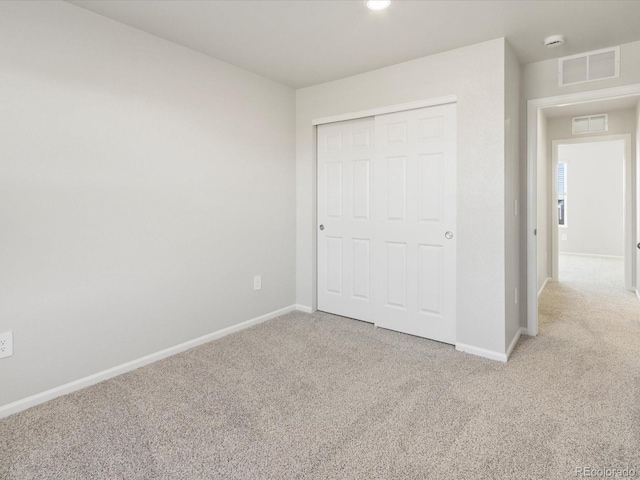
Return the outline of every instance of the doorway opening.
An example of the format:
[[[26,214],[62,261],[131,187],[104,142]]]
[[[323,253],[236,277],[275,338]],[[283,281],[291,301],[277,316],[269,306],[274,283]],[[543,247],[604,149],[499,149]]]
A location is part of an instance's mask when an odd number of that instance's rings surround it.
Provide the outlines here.
[[[640,189],[640,157],[637,152],[638,120],[640,113],[640,84],[528,101],[527,150],[527,284],[527,334],[538,335],[538,300],[549,282],[557,281],[586,280],[605,281],[610,277],[612,285],[617,282],[623,295],[629,295],[629,290],[637,292],[640,257],[636,245],[640,240],[640,207],[637,193]],[[585,158],[607,148],[616,149],[615,166],[586,182],[592,185],[581,192],[582,185],[571,183],[591,173],[587,172],[597,166],[595,159],[580,163],[571,157]],[[605,184],[618,185],[615,193],[610,187],[604,198],[601,190]],[[614,202],[616,211],[608,210],[609,216],[599,214]],[[596,128],[592,130],[588,122],[594,119]],[[606,242],[617,247],[613,249],[603,246]],[[594,248],[593,243],[605,242]],[[577,200],[578,210],[572,210]]]
[[[631,261],[625,262],[625,230],[630,229],[631,215],[625,215],[631,207],[631,198],[625,199],[625,178],[630,175],[631,165],[629,161],[631,135],[559,140],[552,141],[552,198],[550,203],[552,227],[552,280],[568,284],[583,283],[631,289]]]

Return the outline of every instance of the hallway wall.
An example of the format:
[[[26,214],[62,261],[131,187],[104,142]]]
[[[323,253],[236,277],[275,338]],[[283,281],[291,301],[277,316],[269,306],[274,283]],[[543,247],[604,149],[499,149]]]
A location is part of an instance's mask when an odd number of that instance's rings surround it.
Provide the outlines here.
[[[624,154],[624,140],[608,142],[584,143],[558,146],[558,161],[566,164],[567,186],[566,225],[558,227],[558,252],[565,253],[605,256],[624,257],[624,224],[623,220],[624,204],[623,186],[624,178],[623,164]]]

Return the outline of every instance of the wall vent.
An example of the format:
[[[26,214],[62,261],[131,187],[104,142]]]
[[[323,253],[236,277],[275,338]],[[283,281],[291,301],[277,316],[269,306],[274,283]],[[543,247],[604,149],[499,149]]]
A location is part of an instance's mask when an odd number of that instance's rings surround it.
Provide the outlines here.
[[[579,134],[608,131],[608,114],[600,114],[596,115],[575,117],[572,118],[572,134]]]
[[[563,57],[558,59],[558,74],[559,86],[564,86],[619,77],[620,71],[620,48],[619,46],[575,55]]]

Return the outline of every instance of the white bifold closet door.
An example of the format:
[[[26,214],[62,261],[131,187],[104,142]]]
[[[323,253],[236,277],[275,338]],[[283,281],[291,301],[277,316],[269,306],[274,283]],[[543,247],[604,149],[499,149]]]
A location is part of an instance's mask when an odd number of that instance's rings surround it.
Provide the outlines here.
[[[360,120],[318,126],[318,310],[372,322],[378,326],[449,343],[455,343],[456,239],[456,105],[451,104],[382,115]]]

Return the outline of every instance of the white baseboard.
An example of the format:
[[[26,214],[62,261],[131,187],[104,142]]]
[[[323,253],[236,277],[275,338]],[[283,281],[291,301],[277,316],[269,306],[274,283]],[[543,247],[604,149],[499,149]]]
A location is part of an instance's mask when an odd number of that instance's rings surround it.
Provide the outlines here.
[[[295,306],[295,310],[307,313],[313,313],[313,311],[311,307],[299,304],[296,304]]]
[[[624,259],[624,256],[611,255],[593,254],[585,253],[563,252],[558,252],[559,255],[577,256],[592,257],[598,258],[619,259]]]
[[[292,305],[246,321],[205,335],[151,354],[139,358],[68,383],[22,399],[0,407],[0,419],[53,399],[76,391],[160,360],[239,331],[243,330],[274,318],[296,310],[297,305]]]
[[[520,327],[514,336],[514,337],[511,342],[507,349],[506,354],[507,359],[511,357],[510,356],[518,341],[521,335],[526,333],[526,328],[522,327]]]
[[[549,281],[551,281],[553,280],[549,277],[547,277],[540,288],[537,295],[539,299],[540,295],[541,296]]]
[[[486,358],[503,362],[507,362],[507,354],[493,351],[469,345],[460,343],[456,343],[455,346],[456,350],[467,353]]]

